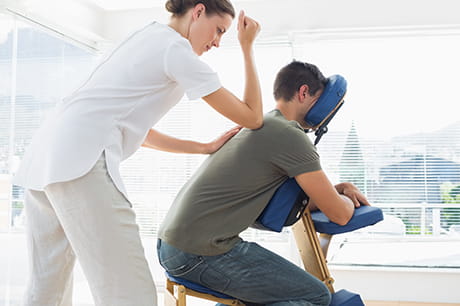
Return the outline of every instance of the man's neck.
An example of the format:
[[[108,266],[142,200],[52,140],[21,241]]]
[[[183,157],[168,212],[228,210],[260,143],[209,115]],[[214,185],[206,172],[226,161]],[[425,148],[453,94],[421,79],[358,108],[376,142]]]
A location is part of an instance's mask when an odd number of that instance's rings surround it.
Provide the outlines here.
[[[288,120],[297,120],[297,113],[294,107],[293,103],[289,102],[281,101],[277,101],[276,107],[275,108],[280,111],[283,116]]]
[[[289,102],[281,101],[277,101],[277,103],[275,109],[279,110],[281,113],[287,120],[292,121],[296,121],[303,127],[304,125],[303,116],[300,114],[298,109],[294,101],[287,101]]]

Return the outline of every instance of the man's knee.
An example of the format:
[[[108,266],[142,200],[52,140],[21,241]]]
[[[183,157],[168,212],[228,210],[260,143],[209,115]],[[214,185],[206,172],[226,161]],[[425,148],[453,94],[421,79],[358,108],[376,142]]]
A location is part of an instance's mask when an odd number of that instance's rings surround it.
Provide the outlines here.
[[[296,300],[291,300],[284,302],[278,304],[278,303],[273,304],[274,306],[283,305],[300,305],[298,306],[304,305],[327,306],[330,304],[332,298],[330,292],[326,286],[322,284],[324,286],[318,286],[314,292],[312,291],[308,291],[310,292],[300,299]]]
[[[327,306],[330,304],[332,297],[330,292],[326,286],[325,285],[322,291],[318,293],[318,295],[315,300],[316,301],[310,301],[316,305],[321,306]]]

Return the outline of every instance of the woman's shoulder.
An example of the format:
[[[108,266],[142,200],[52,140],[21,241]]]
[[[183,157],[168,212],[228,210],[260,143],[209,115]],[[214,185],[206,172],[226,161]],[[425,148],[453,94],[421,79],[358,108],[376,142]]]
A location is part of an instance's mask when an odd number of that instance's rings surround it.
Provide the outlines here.
[[[178,33],[178,32],[171,27],[169,25],[157,22],[153,22],[147,26],[149,35],[155,36],[153,37],[154,43],[158,43],[157,39],[161,39],[162,43],[168,47],[172,45],[176,47],[183,47],[191,50],[191,46],[189,41]]]

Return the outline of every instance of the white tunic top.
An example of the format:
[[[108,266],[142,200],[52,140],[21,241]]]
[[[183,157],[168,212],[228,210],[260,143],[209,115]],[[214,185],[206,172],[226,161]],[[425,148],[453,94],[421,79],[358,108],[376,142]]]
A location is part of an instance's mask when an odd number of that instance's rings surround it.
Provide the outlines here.
[[[82,86],[56,106],[54,112],[44,123],[35,136],[22,161],[20,167],[13,180],[14,184],[35,190],[43,190],[48,184],[67,181],[83,176],[90,170],[104,151],[109,173],[118,189],[127,196],[119,171],[119,164],[134,153],[142,144],[148,132],[183,96],[185,92],[190,100],[205,96],[217,90],[221,87],[217,74],[194,53],[189,41],[168,26],[154,22],[133,34],[109,55],[94,71]]]

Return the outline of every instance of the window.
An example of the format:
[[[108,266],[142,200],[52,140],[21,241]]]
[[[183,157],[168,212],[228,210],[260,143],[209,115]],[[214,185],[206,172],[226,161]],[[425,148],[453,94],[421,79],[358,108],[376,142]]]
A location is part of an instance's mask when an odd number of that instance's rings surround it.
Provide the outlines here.
[[[51,107],[61,98],[79,84],[96,63],[98,55],[66,42],[63,38],[52,33],[43,31],[39,26],[25,23],[11,16],[0,14],[0,202],[0,247],[2,251],[0,258],[0,304],[11,305],[19,304],[24,292],[27,274],[27,262],[24,237],[23,192],[22,188],[11,185],[11,178],[35,132]]]
[[[48,112],[62,97],[81,82],[95,62],[97,56],[62,40],[63,39],[45,32],[36,26],[32,26],[16,20],[11,17],[1,17],[8,26],[3,34],[1,45],[0,61],[1,69],[7,77],[1,80],[0,104],[2,108],[2,124],[0,130],[0,138],[2,151],[0,157],[1,173],[8,175],[13,174],[33,136]],[[22,189],[13,185],[11,194],[13,208],[10,221],[13,228],[21,227],[20,222],[22,203]]]
[[[122,164],[122,170],[127,186],[128,191],[137,210],[137,214],[142,234],[156,237],[157,230],[175,196],[181,187],[193,173],[206,156],[198,155],[186,155],[165,153],[142,148],[128,160]],[[210,141],[228,129],[232,128],[235,124],[223,117],[202,101],[188,101],[185,97],[184,100],[177,104],[159,123],[155,128],[170,135],[181,138],[203,141]],[[223,85],[241,97],[244,89],[244,68],[239,47],[230,46],[219,52],[212,52],[203,58],[217,71]],[[256,57],[259,62],[270,62],[259,69],[266,110],[274,109],[274,104],[272,96],[272,86],[277,70],[290,61],[291,57],[289,46],[272,46],[260,46]],[[270,57],[276,57],[278,61],[272,61]]]
[[[391,266],[428,267],[459,267],[459,262],[453,258],[460,253],[459,233],[460,211],[460,199],[458,191],[460,186],[460,120],[456,110],[457,96],[456,87],[460,65],[456,55],[460,50],[459,36],[443,35],[427,35],[396,36],[380,38],[314,41],[310,40],[298,46],[299,56],[320,66],[327,75],[338,73],[344,76],[349,84],[344,106],[330,124],[328,133],[319,145],[323,165],[333,182],[352,181],[363,190],[373,205],[381,207],[386,215],[384,222],[366,230],[374,232],[373,243],[363,244],[362,232],[347,236],[348,242],[337,254],[331,254],[330,262],[340,264],[370,264]],[[400,252],[411,245],[413,251],[404,254]]]

